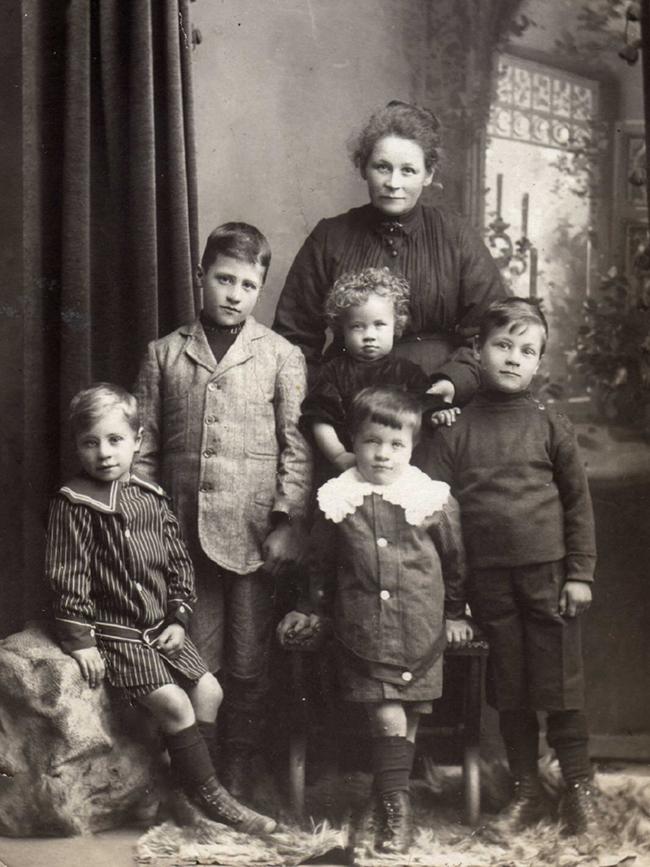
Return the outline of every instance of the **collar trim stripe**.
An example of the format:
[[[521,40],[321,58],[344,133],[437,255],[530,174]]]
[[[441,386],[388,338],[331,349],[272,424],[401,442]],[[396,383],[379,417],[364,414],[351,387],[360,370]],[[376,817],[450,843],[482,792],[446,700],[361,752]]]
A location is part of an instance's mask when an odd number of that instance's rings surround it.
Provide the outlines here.
[[[76,502],[93,507],[100,511],[107,513],[113,513],[117,511],[117,504],[119,493],[119,483],[115,481],[111,483],[110,491],[107,504],[93,497],[81,493],[67,486],[61,487],[60,492],[66,495],[71,501]]]

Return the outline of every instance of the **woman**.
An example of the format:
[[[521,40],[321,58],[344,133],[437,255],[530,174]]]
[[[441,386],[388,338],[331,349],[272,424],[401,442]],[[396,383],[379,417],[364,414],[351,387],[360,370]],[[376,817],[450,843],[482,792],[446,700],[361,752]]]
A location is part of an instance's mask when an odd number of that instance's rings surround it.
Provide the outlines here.
[[[274,329],[302,348],[312,373],[320,361],[327,336],[323,305],[328,290],[341,274],[383,265],[407,278],[411,287],[411,320],[395,351],[412,359],[436,380],[432,391],[451,403],[464,405],[478,387],[478,371],[468,340],[475,332],[480,313],[492,301],[506,294],[497,268],[485,245],[460,218],[420,203],[421,194],[432,182],[439,155],[439,123],[431,111],[393,100],[371,117],[355,143],[352,158],[368,186],[370,203],[333,218],[322,219],[304,243],[289,272],[277,307]],[[328,353],[343,350],[335,341]]]

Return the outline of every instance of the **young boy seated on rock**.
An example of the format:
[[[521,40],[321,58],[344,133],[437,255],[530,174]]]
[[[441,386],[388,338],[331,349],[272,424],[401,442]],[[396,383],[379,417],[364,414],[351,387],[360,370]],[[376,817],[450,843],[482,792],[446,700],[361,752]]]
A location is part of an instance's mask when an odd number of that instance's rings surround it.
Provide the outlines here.
[[[241,805],[217,780],[208,745],[215,737],[215,720],[223,693],[186,633],[195,598],[193,567],[164,491],[154,483],[142,481],[130,472],[142,435],[136,398],[118,386],[101,382],[77,394],[71,402],[69,419],[81,468],[80,474],[58,491],[51,503],[47,536],[46,573],[55,593],[54,614],[61,647],[77,661],[83,677],[93,689],[106,678],[110,686],[149,710],[163,730],[175,781],[209,818],[248,833],[273,832],[276,822]]]

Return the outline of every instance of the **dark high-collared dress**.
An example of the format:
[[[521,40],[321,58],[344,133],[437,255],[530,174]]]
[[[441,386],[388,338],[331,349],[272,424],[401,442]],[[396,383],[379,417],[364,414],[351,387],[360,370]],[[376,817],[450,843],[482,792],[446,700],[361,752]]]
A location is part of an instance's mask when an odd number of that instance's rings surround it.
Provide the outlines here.
[[[432,381],[417,364],[391,353],[379,359],[370,361],[359,360],[346,353],[336,356],[320,366],[316,380],[302,404],[300,425],[305,433],[311,432],[311,426],[316,422],[331,424],[345,448],[352,449],[348,426],[348,417],[354,397],[363,389],[370,386],[394,386],[410,392],[422,399],[424,405],[426,392]]]
[[[321,220],[303,244],[290,269],[276,309],[274,330],[301,347],[312,371],[318,366],[326,339],[326,322],[323,312],[324,299],[336,279],[345,273],[359,271],[367,267],[386,267],[407,279],[411,288],[410,323],[397,344],[397,352],[419,364],[427,373],[451,380],[456,390],[455,403],[464,404],[479,386],[477,365],[467,341],[476,332],[480,315],[492,301],[507,295],[495,263],[484,243],[463,219],[436,208],[419,205],[398,220],[389,220],[370,204],[334,217]],[[336,354],[342,347],[335,341],[329,354]]]
[[[132,696],[144,695],[165,684],[178,682],[178,675],[193,683],[208,671],[188,636],[180,654],[171,660],[150,646],[141,634],[144,630],[176,622],[187,628],[195,600],[193,567],[167,499],[161,487],[132,476],[129,481],[103,483],[82,475],[61,488],[50,504],[46,553],[46,574],[55,594],[54,615],[60,642],[65,652],[97,646],[106,664],[107,678],[111,685],[125,689]]]

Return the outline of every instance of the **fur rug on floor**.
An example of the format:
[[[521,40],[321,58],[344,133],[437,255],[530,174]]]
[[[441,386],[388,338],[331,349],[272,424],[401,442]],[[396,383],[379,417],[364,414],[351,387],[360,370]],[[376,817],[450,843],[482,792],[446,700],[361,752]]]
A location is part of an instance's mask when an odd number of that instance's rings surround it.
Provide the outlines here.
[[[270,781],[257,797],[257,805],[283,821],[277,832],[263,839],[245,836],[204,818],[189,804],[175,810],[175,821],[168,821],[149,830],[137,843],[136,859],[156,867],[184,867],[188,865],[296,865],[336,847],[350,847],[357,867],[402,867],[407,864],[422,867],[615,867],[650,867],[650,778],[628,778],[606,773],[596,775],[599,832],[591,837],[565,837],[558,822],[550,819],[515,835],[506,835],[500,827],[497,813],[510,798],[510,781],[502,765],[483,765],[481,772],[483,814],[481,826],[473,830],[462,824],[462,782],[457,769],[445,769],[426,763],[421,777],[411,783],[417,833],[414,844],[407,856],[383,856],[374,851],[367,807],[371,782],[368,774],[325,775],[307,791],[307,814],[318,818],[319,824],[297,826],[288,813],[276,809],[280,800]],[[561,797],[562,787],[556,765],[548,761],[540,764],[544,785],[556,807]]]

